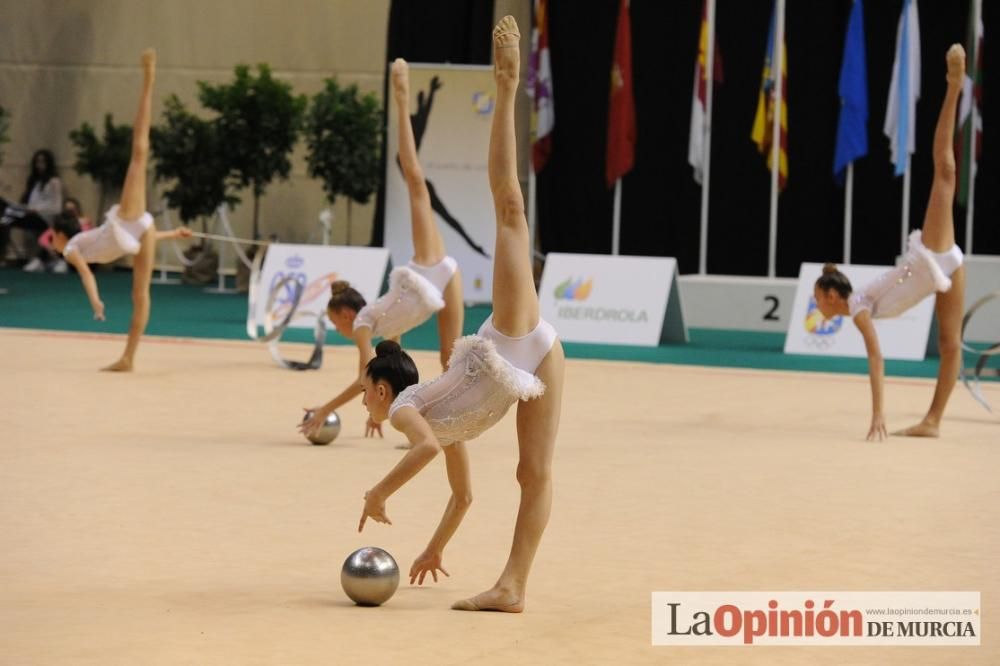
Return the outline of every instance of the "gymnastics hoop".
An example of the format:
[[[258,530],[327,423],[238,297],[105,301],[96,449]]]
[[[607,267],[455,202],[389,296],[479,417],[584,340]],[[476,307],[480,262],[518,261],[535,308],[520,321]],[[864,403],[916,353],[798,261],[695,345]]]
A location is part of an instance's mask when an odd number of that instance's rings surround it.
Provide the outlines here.
[[[263,325],[264,335],[259,335],[256,322],[256,306],[260,293],[261,268],[263,253],[257,253],[253,260],[248,297],[248,308],[246,324],[247,333],[250,338],[267,344],[273,360],[281,367],[294,370],[305,370],[318,369],[322,366],[323,350],[326,334],[325,314],[297,310],[303,293],[303,286],[293,275],[285,276],[274,285],[268,294]],[[296,316],[316,316],[316,323],[314,329],[314,346],[309,359],[304,362],[283,358],[278,345],[284,332]],[[273,312],[275,301],[290,282],[293,292],[288,312],[280,322],[276,324]]]
[[[962,379],[963,383],[977,401],[988,411],[993,412],[982,391],[980,379],[991,356],[1000,353],[1000,341],[984,349],[978,349],[971,346],[966,342],[966,329],[973,315],[981,308],[989,302],[1000,299],[1000,290],[985,295],[976,301],[969,309],[963,318],[960,337],[962,349],[980,355],[971,372],[973,380],[970,384],[968,369],[964,368],[962,372]]]

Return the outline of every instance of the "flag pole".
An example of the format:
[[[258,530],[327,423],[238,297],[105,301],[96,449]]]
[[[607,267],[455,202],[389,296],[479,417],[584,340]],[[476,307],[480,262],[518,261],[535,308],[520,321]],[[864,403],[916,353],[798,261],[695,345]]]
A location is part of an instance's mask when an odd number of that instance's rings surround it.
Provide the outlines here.
[[[775,87],[774,92],[771,157],[772,162],[769,239],[768,258],[768,277],[776,277],[776,256],[777,234],[779,177],[780,171],[781,107],[783,95],[783,55],[785,0],[777,0],[776,18],[777,26],[772,57],[772,69],[775,80]]]
[[[843,263],[849,265],[851,262],[852,219],[853,215],[853,161],[848,163],[847,167],[845,195],[844,232]]]
[[[706,67],[705,71],[706,81],[706,103],[703,139],[703,157],[702,161],[703,169],[701,195],[699,254],[699,274],[703,275],[707,274],[707,253],[708,239],[710,164],[713,102],[715,39],[715,10],[716,0],[707,0],[707,22]]]
[[[536,242],[536,210],[537,206],[536,189],[536,178],[533,166],[530,165],[530,156],[529,158],[528,181],[528,212],[527,219],[529,235],[529,260],[532,266],[534,265],[534,253]]]
[[[974,203],[976,160],[978,110],[974,99],[970,99],[971,142],[967,149],[969,162],[967,171],[968,185],[966,208],[966,228],[965,253],[971,255],[973,250]],[[973,0],[973,36],[972,43],[974,52],[967,55],[974,68],[978,66],[979,57],[981,17],[982,5],[981,0]],[[970,88],[970,94],[974,95],[975,87],[975,80]]]
[[[970,168],[968,171],[968,176],[969,180],[968,187],[966,211],[966,231],[965,254],[969,255],[973,255],[973,235],[974,213],[975,175],[976,165],[975,156],[976,134],[976,124],[972,125],[972,146],[970,150]],[[974,105],[971,111],[971,120],[975,123],[977,116],[977,110]]]
[[[902,210],[901,221],[901,246],[900,255],[905,254],[907,245],[907,237],[909,229],[909,218],[910,196],[911,181],[910,156],[908,152],[905,152],[906,165],[904,173]],[[902,149],[906,151],[905,145]]]
[[[615,188],[613,209],[612,250],[613,255],[619,255],[620,233],[620,220],[621,198],[621,178],[616,180]]]

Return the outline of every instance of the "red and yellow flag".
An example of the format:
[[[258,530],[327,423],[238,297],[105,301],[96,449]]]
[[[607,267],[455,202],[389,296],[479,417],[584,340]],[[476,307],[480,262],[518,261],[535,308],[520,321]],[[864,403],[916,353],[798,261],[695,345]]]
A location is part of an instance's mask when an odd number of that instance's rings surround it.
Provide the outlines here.
[[[774,48],[776,19],[776,13],[773,9],[767,45],[757,109],[754,121],[751,138],[756,143],[761,154],[766,155],[768,168],[773,170],[773,125],[776,90],[776,80],[772,61]],[[783,42],[780,69],[782,95],[780,105],[779,170],[779,189],[784,189],[788,176],[787,141],[787,51]]]
[[[620,0],[611,77],[607,144],[606,179],[608,187],[612,187],[614,183],[633,168],[636,139],[636,126],[632,79],[631,36],[628,0]]]

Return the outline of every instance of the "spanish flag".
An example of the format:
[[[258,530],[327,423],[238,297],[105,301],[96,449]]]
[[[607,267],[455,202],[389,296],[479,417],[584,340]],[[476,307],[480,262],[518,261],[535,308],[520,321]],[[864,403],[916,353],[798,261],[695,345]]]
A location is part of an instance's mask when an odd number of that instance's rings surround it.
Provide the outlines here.
[[[766,156],[768,168],[773,170],[773,160],[772,153],[774,108],[776,91],[776,83],[772,60],[773,56],[777,15],[774,7],[768,37],[757,110],[754,121],[751,138],[756,143],[761,154]],[[785,46],[782,42],[781,67],[780,75],[782,93],[780,105],[779,170],[779,189],[784,189],[788,175],[787,144],[787,61]]]

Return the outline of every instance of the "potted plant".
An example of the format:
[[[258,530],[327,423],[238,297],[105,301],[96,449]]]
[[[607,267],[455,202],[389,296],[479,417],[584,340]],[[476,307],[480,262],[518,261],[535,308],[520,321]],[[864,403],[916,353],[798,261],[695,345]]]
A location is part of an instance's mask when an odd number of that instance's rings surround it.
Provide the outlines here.
[[[104,121],[103,137],[98,137],[94,127],[85,121],[78,129],[71,131],[69,137],[76,150],[76,160],[73,167],[77,174],[88,176],[97,183],[99,190],[99,200],[98,211],[103,212],[110,197],[122,184],[130,161],[132,128],[129,124],[116,125],[111,114],[106,114]]]
[[[172,187],[163,193],[169,207],[176,209],[185,225],[201,218],[204,229],[205,219],[211,217],[221,204],[235,205],[240,200],[231,191],[229,164],[225,157],[225,148],[216,122],[202,119],[189,112],[176,95],[171,95],[165,100],[162,124],[151,128],[151,146],[155,161],[155,176],[157,181],[172,182]]]
[[[259,64],[254,75],[246,64],[235,67],[235,79],[232,83],[215,85],[199,81],[199,99],[205,107],[219,113],[215,121],[222,152],[228,163],[232,174],[242,187],[251,187],[253,194],[253,237],[259,239],[259,202],[273,178],[287,179],[291,169],[290,154],[297,140],[306,104],[306,96],[294,96],[290,84],[275,79],[266,64]]]
[[[230,190],[229,167],[216,122],[202,119],[189,112],[176,95],[170,95],[165,101],[162,125],[151,128],[151,144],[155,162],[155,180],[168,182],[173,185],[164,191],[164,196],[169,207],[177,210],[182,221],[186,225],[201,219],[203,231],[207,230],[206,222],[222,204],[232,205],[240,201]],[[194,263],[185,270],[184,278],[186,282],[204,284],[215,278],[219,257],[204,244],[188,251],[188,257]]]
[[[348,245],[351,237],[351,202],[366,203],[377,188],[379,180],[379,161],[378,154],[381,135],[382,110],[374,93],[362,94],[356,84],[342,86],[334,79],[327,79],[323,90],[312,98],[305,124],[308,172],[310,176],[321,180],[328,200],[332,206],[340,195],[348,197]]]

